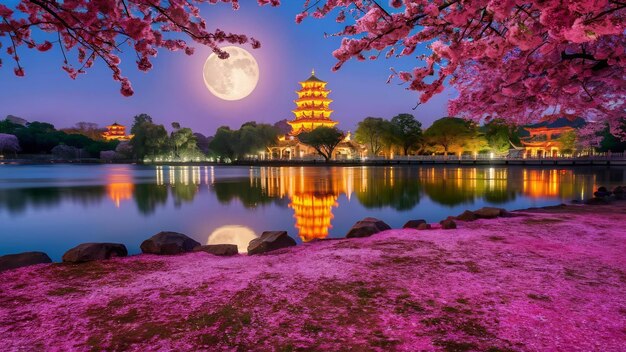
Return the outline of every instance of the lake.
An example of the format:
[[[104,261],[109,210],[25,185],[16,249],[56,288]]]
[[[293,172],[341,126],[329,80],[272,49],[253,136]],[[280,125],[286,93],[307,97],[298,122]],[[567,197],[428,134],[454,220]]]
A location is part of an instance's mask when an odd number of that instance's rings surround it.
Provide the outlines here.
[[[380,218],[393,227],[401,227],[407,220],[423,218],[430,222],[436,222],[446,217],[485,206],[503,207],[509,210],[557,204],[575,199],[588,199],[598,186],[626,185],[626,168],[561,168],[412,166],[376,167],[273,167],[97,165],[0,165],[0,255],[28,251],[44,251],[57,262],[67,249],[84,242],[117,242],[126,244],[131,254],[140,253],[139,246],[142,241],[160,231],[166,230],[184,233],[202,243],[236,243],[242,251],[251,239],[266,230],[285,230],[300,242],[329,237],[343,237],[356,221],[368,216]]]

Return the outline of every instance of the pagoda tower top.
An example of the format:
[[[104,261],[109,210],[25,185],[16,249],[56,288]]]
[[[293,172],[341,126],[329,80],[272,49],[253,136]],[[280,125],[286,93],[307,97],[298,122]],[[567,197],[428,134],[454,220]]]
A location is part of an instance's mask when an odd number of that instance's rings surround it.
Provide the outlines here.
[[[316,77],[314,68],[310,77],[304,81],[300,81],[301,89],[297,91],[298,99],[294,100],[296,104],[296,109],[292,111],[295,115],[295,119],[288,122],[292,128],[291,135],[297,135],[302,132],[309,131],[322,126],[333,127],[339,122],[329,119],[333,111],[328,106],[333,101],[327,97],[331,90],[326,89],[326,82]]]

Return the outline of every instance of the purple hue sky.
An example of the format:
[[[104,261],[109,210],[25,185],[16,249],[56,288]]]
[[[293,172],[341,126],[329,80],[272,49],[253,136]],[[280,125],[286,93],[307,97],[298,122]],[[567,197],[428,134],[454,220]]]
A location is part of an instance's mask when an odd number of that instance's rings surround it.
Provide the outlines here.
[[[436,119],[446,115],[446,103],[450,96],[445,92],[413,111],[418,95],[395,83],[385,84],[391,67],[407,70],[420,63],[414,58],[395,59],[359,62],[353,61],[347,63],[338,72],[330,72],[336,61],[331,53],[339,46],[340,38],[324,38],[324,33],[334,33],[342,27],[331,18],[322,20],[307,19],[300,25],[295,24],[294,17],[302,8],[302,1],[285,1],[279,8],[260,7],[250,1],[242,4],[240,11],[233,11],[228,4],[200,6],[209,27],[252,35],[261,41],[262,47],[255,51],[244,45],[256,58],[260,67],[260,79],[256,89],[250,96],[238,101],[224,101],[213,96],[205,87],[202,76],[202,67],[210,52],[208,48],[196,45],[196,55],[188,56],[181,52],[160,51],[152,70],[147,73],[138,71],[131,55],[121,67],[133,83],[135,95],[127,99],[120,94],[118,82],[112,81],[111,74],[101,61],[85,74],[72,81],[61,68],[62,56],[57,46],[46,54],[21,48],[22,63],[27,75],[21,78],[13,75],[13,64],[6,54],[1,55],[3,66],[0,70],[0,118],[12,113],[33,122],[37,120],[53,123],[57,128],[68,127],[80,121],[87,121],[105,125],[116,121],[129,126],[135,114],[148,113],[157,122],[169,126],[174,120],[205,135],[212,135],[218,126],[225,125],[237,128],[244,122],[254,120],[261,122],[272,123],[285,118],[292,119],[298,81],[306,79],[314,67],[318,77],[329,82],[334,113],[331,117],[338,121],[340,129],[353,131],[357,122],[367,116],[391,117],[402,112],[413,113],[426,127]],[[8,5],[14,5],[15,1],[11,0]]]

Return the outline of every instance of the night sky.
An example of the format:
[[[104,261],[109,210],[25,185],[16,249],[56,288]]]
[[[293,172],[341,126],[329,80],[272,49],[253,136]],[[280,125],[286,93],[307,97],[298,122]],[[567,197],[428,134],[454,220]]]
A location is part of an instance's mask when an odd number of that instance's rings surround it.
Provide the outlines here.
[[[255,56],[260,67],[260,79],[256,89],[250,96],[238,101],[226,101],[216,98],[207,90],[202,77],[202,67],[211,50],[195,44],[196,52],[192,57],[180,52],[160,51],[152,70],[147,73],[138,71],[131,51],[123,55],[123,73],[131,79],[136,94],[128,99],[119,93],[119,83],[112,80],[110,72],[100,60],[87,73],[72,81],[62,69],[62,55],[57,46],[45,54],[22,47],[18,50],[26,73],[25,77],[16,77],[13,73],[13,64],[3,51],[0,72],[0,118],[10,114],[32,121],[44,121],[52,123],[58,128],[68,127],[80,121],[87,121],[105,125],[115,121],[130,125],[135,114],[148,113],[158,123],[168,126],[175,121],[206,135],[212,135],[218,126],[225,125],[237,128],[244,122],[254,120],[260,122],[272,123],[285,118],[292,119],[298,81],[308,78],[313,67],[316,71],[316,76],[328,82],[334,113],[331,117],[339,122],[339,129],[354,131],[357,122],[368,116],[389,118],[403,112],[413,113],[426,127],[435,119],[446,115],[446,103],[450,96],[445,92],[413,111],[419,96],[396,83],[385,83],[392,67],[398,70],[407,70],[420,63],[415,57],[399,59],[395,58],[360,62],[355,60],[347,63],[337,72],[330,71],[336,61],[331,53],[339,46],[340,38],[334,37],[325,38],[324,33],[335,33],[344,25],[335,23],[333,16],[322,20],[307,18],[298,26],[293,19],[302,8],[303,1],[284,1],[280,7],[258,7],[254,1],[245,1],[239,11],[233,11],[229,4],[201,5],[202,14],[209,27],[251,35],[260,40],[263,46],[255,51],[248,45],[243,46]],[[9,0],[7,6],[13,6],[15,1]]]

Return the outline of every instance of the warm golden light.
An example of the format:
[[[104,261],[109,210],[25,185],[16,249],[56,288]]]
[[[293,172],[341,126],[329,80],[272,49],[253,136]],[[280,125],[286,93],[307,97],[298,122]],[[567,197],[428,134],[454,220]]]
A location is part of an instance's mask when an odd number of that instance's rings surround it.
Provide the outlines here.
[[[212,94],[221,99],[230,101],[243,99],[253,92],[259,80],[259,67],[257,62],[253,55],[245,49],[234,46],[227,46],[220,49],[231,55],[226,59],[220,59],[214,52],[209,56],[206,61],[203,68],[203,76],[205,84]]]
[[[350,168],[341,168],[341,174],[336,177],[331,173],[322,179],[316,172],[302,168],[261,168],[259,172],[261,187],[270,197],[287,197],[291,200],[289,207],[294,210],[295,226],[298,230],[298,235],[302,241],[307,242],[316,239],[322,239],[329,236],[329,231],[332,227],[331,220],[333,219],[332,208],[338,206],[337,200],[340,194],[344,194],[349,198],[353,189],[354,170]]]
[[[330,228],[332,228],[331,221],[333,215],[331,211],[333,207],[337,207],[337,196],[333,194],[321,195],[317,195],[313,193],[292,195],[290,206],[294,211],[294,218],[297,220],[295,226],[298,230],[299,237],[305,242],[315,239],[322,239],[328,237]]]
[[[333,101],[327,97],[331,90],[326,89],[327,82],[321,80],[316,77],[313,70],[311,75],[307,80],[299,82],[301,86],[300,90],[296,92],[299,98],[293,101],[296,103],[296,109],[292,111],[295,115],[295,119],[288,122],[292,128],[291,135],[296,135],[304,131],[308,131],[322,126],[329,127],[333,127],[339,122],[329,119],[333,111],[328,105]]]
[[[102,135],[103,138],[108,141],[112,140],[127,141],[133,138],[133,135],[126,135],[126,127],[116,122],[111,125],[107,125],[107,131],[103,132]]]
[[[207,242],[208,245],[217,244],[232,244],[237,245],[239,253],[247,253],[247,249],[249,242],[257,237],[253,230],[245,226],[233,225],[225,225],[214,230],[209,236]]]
[[[109,197],[114,203],[117,208],[119,208],[122,201],[128,200],[132,198],[134,189],[134,184],[132,179],[129,175],[125,174],[112,174],[107,177],[107,193]]]

